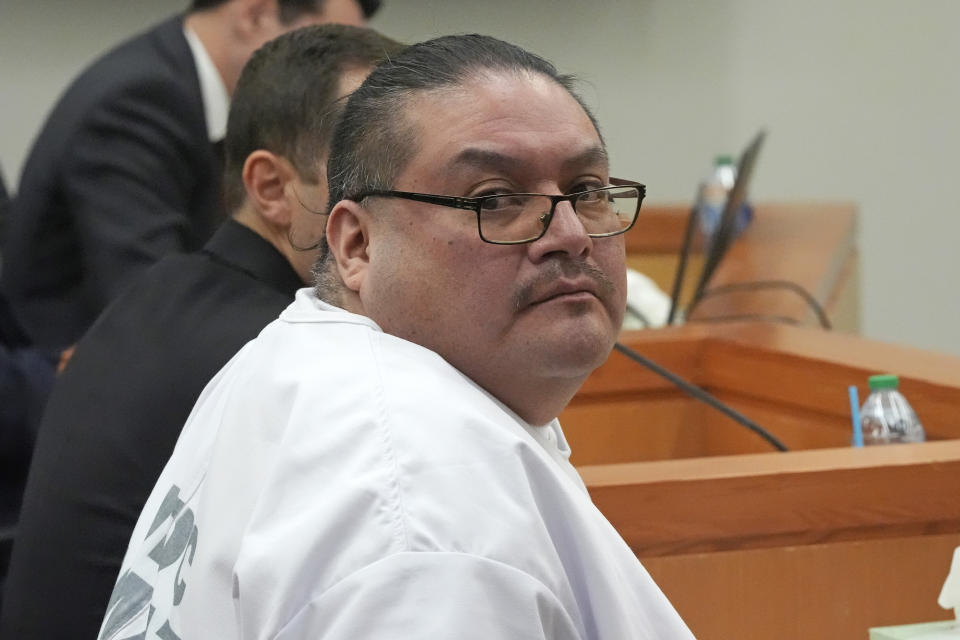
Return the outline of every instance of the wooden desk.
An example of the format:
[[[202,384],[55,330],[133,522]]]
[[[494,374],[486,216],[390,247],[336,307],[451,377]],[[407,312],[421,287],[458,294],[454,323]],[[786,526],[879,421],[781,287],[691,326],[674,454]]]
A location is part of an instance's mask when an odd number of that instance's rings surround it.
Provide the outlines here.
[[[711,393],[770,429],[793,450],[849,446],[851,431],[847,387],[857,384],[864,400],[868,375],[893,372],[901,376],[901,389],[920,413],[930,439],[960,438],[960,358],[804,327],[755,323],[740,323],[725,325],[698,324],[652,331],[623,332],[621,341]],[[725,416],[686,395],[665,380],[616,352],[591,375],[560,418],[574,449],[573,462],[578,465],[767,452],[770,445]]]
[[[815,329],[772,324],[700,325],[623,334],[625,343],[703,387],[771,430],[795,451],[771,452],[767,443],[720,414],[674,390],[666,382],[616,353],[590,379],[561,417],[577,465],[597,505],[621,533],[700,639],[865,638],[868,628],[916,620],[946,619],[950,615],[935,604],[960,532],[960,359]],[[867,375],[888,371],[901,375],[901,388],[916,408],[933,443],[851,449],[847,385],[857,384],[865,395]]]
[[[859,273],[856,246],[856,206],[849,203],[758,203],[754,221],[734,244],[714,275],[710,286],[765,280],[789,280],[809,291],[827,311],[837,331],[859,333]],[[670,292],[675,274],[689,209],[687,205],[644,205],[634,228],[625,235],[629,266],[647,274],[666,292]],[[705,299],[692,318],[699,321],[749,314],[779,316],[806,325],[817,324],[808,305],[794,293],[781,289],[728,294]],[[681,299],[685,303],[689,300],[703,264],[703,257],[699,246],[694,246]]]
[[[791,291],[779,290],[707,297],[686,326],[622,334],[622,342],[704,388],[769,429],[793,450],[775,453],[767,442],[616,352],[589,379],[561,417],[576,463],[596,503],[634,550],[700,640],[866,638],[869,627],[950,618],[935,602],[956,546],[960,545],[960,359],[858,338],[859,305],[855,207],[848,204],[758,204],[754,222],[734,244],[710,285],[778,279],[799,283],[825,307],[837,330],[821,331],[807,305]],[[855,383],[865,398],[867,376],[887,372],[901,375],[901,388],[917,410],[931,443],[855,449],[849,447],[851,433],[847,387]],[[635,229],[627,235],[628,262],[670,290],[686,222],[686,206],[645,207]],[[778,323],[724,322],[716,318],[752,314],[782,317]],[[703,258],[694,255],[687,297]]]

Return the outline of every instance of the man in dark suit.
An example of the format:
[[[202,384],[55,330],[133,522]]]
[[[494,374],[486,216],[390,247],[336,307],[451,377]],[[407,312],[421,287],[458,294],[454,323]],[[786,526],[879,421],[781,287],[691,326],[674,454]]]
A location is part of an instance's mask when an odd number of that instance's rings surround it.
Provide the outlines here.
[[[31,453],[42,410],[54,378],[54,368],[59,358],[58,351],[30,347],[5,298],[0,293],[0,595],[7,570],[11,548]],[[6,216],[10,201],[3,176],[0,171],[0,243],[4,235]]]
[[[0,620],[0,638],[21,639],[94,638],[100,626],[132,529],[196,399],[207,382],[229,358],[288,305],[297,289],[309,281],[316,246],[325,224],[327,145],[345,95],[357,87],[375,63],[400,51],[400,45],[370,30],[329,25],[302,29],[276,39],[255,54],[241,76],[231,108],[226,143],[226,197],[234,212],[199,253],[162,258],[111,304],[77,346],[74,355],[56,383],[43,420],[28,483]]]
[[[377,8],[378,0],[195,0],[186,16],[176,16],[112,50],[81,74],[59,101],[40,134],[25,165],[9,219],[0,286],[24,330],[37,346],[60,349],[75,343],[102,310],[131,280],[163,255],[200,249],[224,217],[221,199],[221,164],[214,144],[222,139],[230,93],[248,56],[264,42],[295,27],[326,22],[360,24]]]
[[[259,45],[280,33],[305,24],[325,22],[360,23],[378,7],[378,0],[194,0],[189,13],[173,18],[117,47],[87,69],[62,96],[41,132],[23,170],[18,194],[0,218],[0,446],[0,524],[15,521],[39,418],[61,349],[74,344],[111,299],[163,255],[200,249],[225,216],[222,201],[222,161],[214,145],[223,138],[230,95],[244,62]],[[5,571],[6,544],[0,531],[0,582]]]
[[[0,171],[0,244],[4,236],[4,232],[6,219],[6,212],[9,206],[10,199],[2,171]],[[0,255],[0,264],[2,264],[2,255]]]

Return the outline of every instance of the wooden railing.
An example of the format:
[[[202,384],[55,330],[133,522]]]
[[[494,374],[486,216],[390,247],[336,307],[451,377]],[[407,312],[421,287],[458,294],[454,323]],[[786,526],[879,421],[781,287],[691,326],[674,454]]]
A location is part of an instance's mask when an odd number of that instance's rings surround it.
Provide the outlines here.
[[[935,604],[955,546],[960,545],[960,358],[867,340],[848,333],[818,329],[809,308],[785,291],[706,301],[694,317],[743,313],[790,316],[803,327],[777,322],[691,322],[682,327],[622,333],[621,341],[705,389],[770,430],[790,447],[791,452],[773,452],[767,442],[616,352],[593,374],[561,417],[577,465],[597,506],[617,528],[700,639],[866,638],[868,627],[947,619],[952,615]],[[835,317],[846,309],[845,329],[855,332],[856,257],[852,206],[759,206],[756,223],[734,246],[713,283],[786,278],[808,289]],[[926,427],[929,443],[857,449],[850,447],[851,430],[847,386],[856,384],[865,398],[868,375],[893,372]],[[682,233],[683,209],[653,209],[661,238],[627,235],[631,260],[667,259]]]

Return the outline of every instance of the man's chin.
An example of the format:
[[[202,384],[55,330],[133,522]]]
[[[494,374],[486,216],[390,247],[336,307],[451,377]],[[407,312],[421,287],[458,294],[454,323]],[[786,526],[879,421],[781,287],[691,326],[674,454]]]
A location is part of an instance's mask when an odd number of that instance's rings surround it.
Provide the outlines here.
[[[557,375],[561,375],[565,373],[570,376],[579,375],[585,376],[605,362],[611,351],[618,333],[610,326],[608,321],[603,323],[572,323],[562,331],[558,331],[539,347],[544,350],[547,361],[551,361]]]

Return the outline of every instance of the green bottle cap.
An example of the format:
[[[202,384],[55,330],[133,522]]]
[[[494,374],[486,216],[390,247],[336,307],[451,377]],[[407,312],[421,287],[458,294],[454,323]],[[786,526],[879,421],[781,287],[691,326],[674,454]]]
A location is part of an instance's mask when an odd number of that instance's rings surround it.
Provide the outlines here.
[[[873,375],[868,378],[869,389],[872,391],[883,389],[897,389],[899,384],[899,380],[898,376],[890,374],[883,375]]]
[[[719,166],[734,165],[734,160],[731,155],[716,155],[714,161],[715,166]]]

